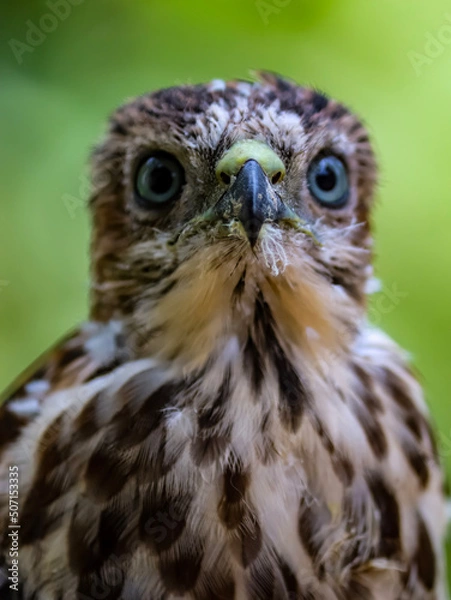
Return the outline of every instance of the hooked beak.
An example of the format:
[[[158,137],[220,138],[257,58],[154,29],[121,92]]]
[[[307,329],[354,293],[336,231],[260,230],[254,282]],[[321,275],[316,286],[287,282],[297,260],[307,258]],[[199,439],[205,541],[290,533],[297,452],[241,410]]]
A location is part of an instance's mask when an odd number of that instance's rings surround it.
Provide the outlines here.
[[[223,157],[219,162],[216,171],[218,177],[223,183],[230,184],[228,189],[214,208],[214,213],[219,217],[227,220],[236,219],[241,223],[252,247],[256,244],[264,222],[276,222],[281,218],[293,216],[274,189],[274,184],[282,180],[285,174],[285,168],[280,158],[264,143],[252,140],[244,140],[235,144]]]

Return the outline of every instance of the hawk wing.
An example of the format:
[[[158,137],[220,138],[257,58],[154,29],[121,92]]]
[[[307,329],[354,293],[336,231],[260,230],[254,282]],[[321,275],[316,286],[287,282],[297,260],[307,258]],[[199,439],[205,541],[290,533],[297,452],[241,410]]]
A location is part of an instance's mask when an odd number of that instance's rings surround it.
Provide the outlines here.
[[[0,396],[0,455],[6,447],[18,438],[22,429],[39,415],[42,404],[47,396],[56,391],[84,383],[100,375],[108,372],[122,362],[125,353],[121,347],[122,338],[118,323],[111,322],[105,325],[96,323],[87,323],[62,338],[49,350],[32,363]]]
[[[32,363],[0,396],[0,461],[6,449],[19,438],[24,428],[37,418],[41,413],[42,407],[47,398],[54,392],[80,385],[109,372],[124,361],[126,356],[119,324],[115,322],[104,324],[88,322],[59,340],[55,345]],[[22,592],[11,592],[6,575],[3,557],[0,556],[0,597],[7,599],[11,593],[19,600]]]

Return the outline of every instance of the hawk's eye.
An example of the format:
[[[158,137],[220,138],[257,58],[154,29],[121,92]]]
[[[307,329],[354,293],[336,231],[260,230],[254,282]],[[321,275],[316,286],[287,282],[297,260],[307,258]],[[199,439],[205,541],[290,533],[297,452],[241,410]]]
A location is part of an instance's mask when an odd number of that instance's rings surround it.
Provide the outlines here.
[[[308,185],[311,193],[321,204],[333,208],[338,208],[344,206],[349,196],[349,182],[345,166],[339,158],[333,155],[328,155],[319,157],[313,160],[309,168],[308,175]]]
[[[146,158],[137,171],[135,182],[135,194],[137,202],[144,208],[151,209],[157,209],[166,207],[169,203],[179,197],[182,188],[185,182],[184,171],[179,161],[171,154],[160,152]]]

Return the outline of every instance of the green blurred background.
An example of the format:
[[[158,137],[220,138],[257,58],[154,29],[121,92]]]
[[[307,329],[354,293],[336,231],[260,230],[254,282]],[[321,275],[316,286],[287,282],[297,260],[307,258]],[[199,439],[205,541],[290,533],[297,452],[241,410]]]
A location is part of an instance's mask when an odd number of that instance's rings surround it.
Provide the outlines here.
[[[381,184],[376,212],[377,272],[388,290],[375,297],[371,314],[412,356],[424,379],[428,400],[440,433],[440,451],[451,475],[450,357],[451,299],[451,2],[443,0],[380,0],[371,2],[359,0],[198,0],[134,1],[116,0],[22,1],[15,4],[3,2],[0,11],[0,390],[44,349],[87,314],[89,221],[84,207],[88,192],[86,163],[90,150],[104,129],[105,118],[123,99],[160,87],[219,78],[247,77],[250,69],[263,68],[278,71],[305,84],[314,85],[350,105],[364,117],[372,134],[381,167]],[[51,4],[59,6],[60,17],[49,18]],[[42,40],[32,26],[47,29]]]

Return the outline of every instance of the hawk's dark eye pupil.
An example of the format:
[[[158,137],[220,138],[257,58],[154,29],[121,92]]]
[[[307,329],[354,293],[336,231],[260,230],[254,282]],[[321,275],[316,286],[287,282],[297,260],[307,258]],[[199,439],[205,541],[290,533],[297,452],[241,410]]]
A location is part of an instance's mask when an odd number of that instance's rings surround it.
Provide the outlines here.
[[[333,190],[336,185],[337,181],[336,175],[328,166],[321,170],[316,176],[316,182],[319,188],[327,192]]]
[[[138,204],[143,208],[154,210],[165,208],[180,196],[185,180],[183,168],[178,160],[173,156],[167,153],[161,152],[157,152],[143,161],[137,171],[135,181],[135,197]]]
[[[173,183],[174,177],[173,173],[165,166],[160,166],[153,169],[154,170],[150,173],[149,182],[149,186],[152,191],[157,194],[165,194],[171,187]]]
[[[347,171],[344,163],[338,156],[332,155],[320,155],[311,162],[307,176],[307,181],[309,189],[313,197],[322,205],[331,208],[340,208],[345,205],[349,197],[349,181]]]

